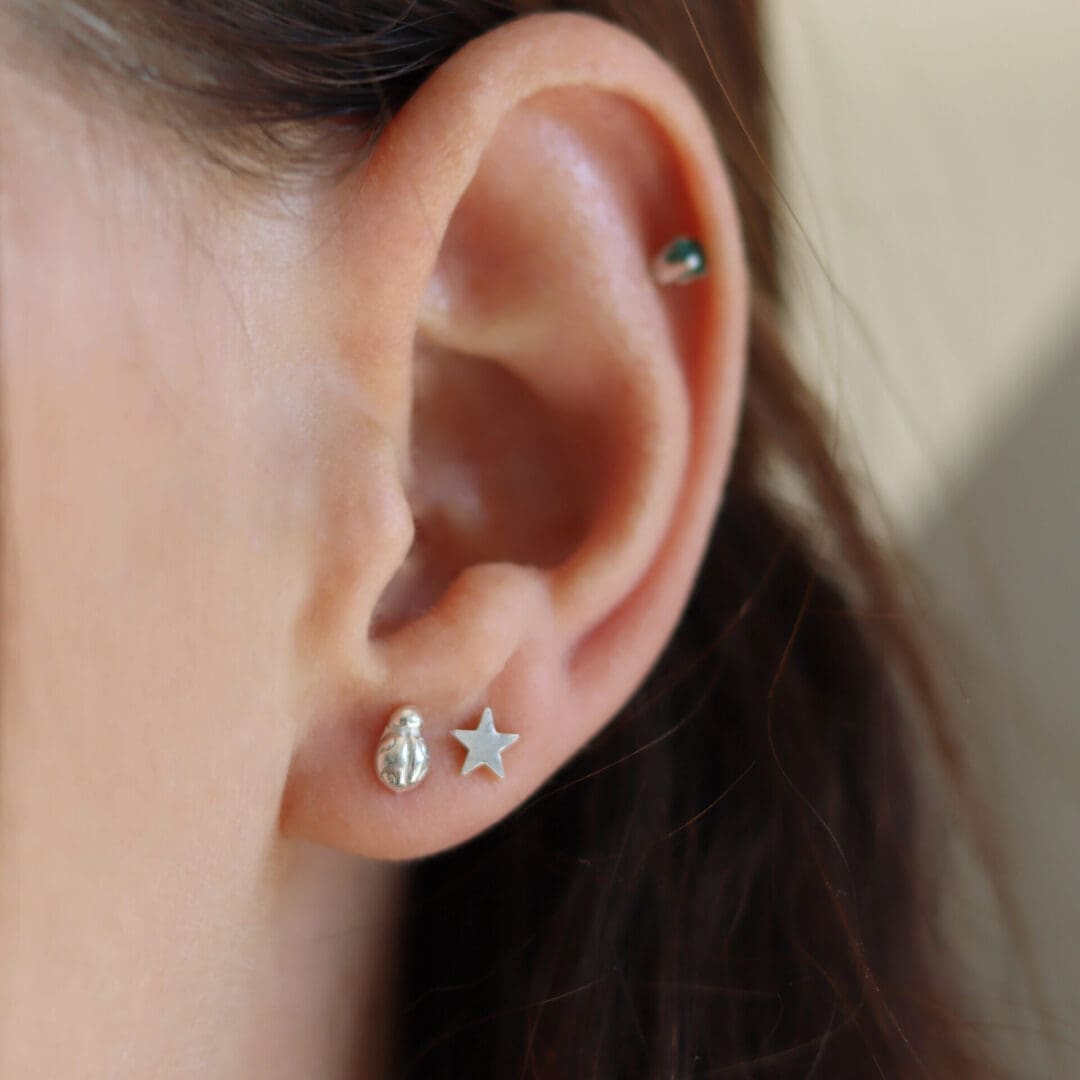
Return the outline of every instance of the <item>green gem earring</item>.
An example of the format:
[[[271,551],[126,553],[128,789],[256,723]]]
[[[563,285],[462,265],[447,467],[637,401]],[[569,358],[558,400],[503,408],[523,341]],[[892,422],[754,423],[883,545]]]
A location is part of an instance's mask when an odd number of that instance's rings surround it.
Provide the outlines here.
[[[673,284],[685,284],[704,276],[709,268],[703,246],[695,239],[688,237],[678,237],[666,246],[655,258],[653,264],[653,273],[656,280],[662,285]]]

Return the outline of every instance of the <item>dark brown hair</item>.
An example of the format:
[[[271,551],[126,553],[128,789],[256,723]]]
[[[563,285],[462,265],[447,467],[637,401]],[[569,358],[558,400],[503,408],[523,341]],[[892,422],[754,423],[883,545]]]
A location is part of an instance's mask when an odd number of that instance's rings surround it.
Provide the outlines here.
[[[140,101],[218,155],[247,163],[289,160],[314,165],[329,132],[347,131],[354,158],[431,70],[469,39],[521,13],[566,8],[605,16],[635,31],[681,70],[708,110],[734,178],[757,292],[746,406],[733,473],[699,579],[676,632],[640,691],[599,737],[518,812],[472,843],[415,866],[406,942],[406,979],[399,1019],[410,1040],[395,1076],[492,1078],[887,1077],[988,1077],[993,1070],[977,1060],[936,918],[938,872],[913,740],[928,735],[952,783],[966,784],[932,669],[905,605],[899,564],[874,540],[827,439],[825,418],[790,363],[775,327],[778,296],[767,98],[756,5],[750,0],[520,0],[136,0],[70,0],[43,18],[36,4],[27,10],[58,46],[141,87]],[[806,497],[798,513],[778,498],[771,479],[779,468],[799,481]],[[466,945],[480,933],[493,945],[481,956]]]

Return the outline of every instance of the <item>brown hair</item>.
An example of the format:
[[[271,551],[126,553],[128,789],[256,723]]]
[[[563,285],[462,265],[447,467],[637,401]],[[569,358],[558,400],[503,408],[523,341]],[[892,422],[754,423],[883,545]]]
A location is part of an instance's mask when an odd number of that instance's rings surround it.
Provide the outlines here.
[[[707,108],[734,177],[757,295],[745,413],[730,485],[693,595],[667,648],[641,689],[608,729],[519,811],[474,842],[414,867],[401,1023],[416,1051],[401,1058],[395,1075],[493,1077],[817,1077],[991,1076],[956,1008],[956,986],[934,923],[937,873],[911,739],[928,732],[952,782],[966,784],[931,666],[904,603],[897,565],[872,538],[841,467],[829,449],[823,415],[789,361],[775,326],[778,295],[767,98],[756,5],[750,0],[519,0],[137,0],[67,0],[58,15],[28,4],[27,14],[61,47],[141,87],[141,102],[232,164],[289,160],[314,164],[331,132],[348,131],[354,157],[434,67],[472,37],[525,12],[569,8],[610,18],[638,33],[680,69]],[[814,513],[785,508],[770,479],[778,467],[800,480]],[[495,945],[493,966],[467,948],[475,925]]]

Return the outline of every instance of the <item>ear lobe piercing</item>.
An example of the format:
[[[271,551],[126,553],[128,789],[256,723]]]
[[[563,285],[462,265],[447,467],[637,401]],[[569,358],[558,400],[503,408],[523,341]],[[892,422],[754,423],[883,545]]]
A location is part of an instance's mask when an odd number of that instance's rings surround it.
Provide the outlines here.
[[[482,765],[488,766],[500,779],[505,776],[501,753],[519,739],[519,734],[501,733],[495,729],[491,708],[486,706],[476,729],[454,729],[452,735],[468,749],[468,754],[462,766],[461,775],[465,775]]]
[[[705,275],[708,270],[708,263],[702,244],[690,237],[682,236],[676,238],[663,249],[655,258],[652,265],[653,276],[661,285],[676,284],[686,284]]]
[[[422,735],[423,719],[415,709],[404,705],[393,713],[383,733],[377,748],[375,758],[375,769],[378,776],[389,789],[395,792],[404,792],[417,786],[427,774],[430,762],[429,752]]]
[[[410,706],[402,706],[395,710],[385,728],[376,749],[374,765],[376,773],[385,786],[395,792],[405,792],[419,785],[429,771],[430,755],[422,734],[423,720],[418,711]],[[461,775],[466,775],[482,765],[486,766],[500,778],[505,776],[501,754],[520,738],[517,733],[503,733],[496,730],[491,707],[485,707],[476,729],[455,729],[451,734],[469,751],[461,769]]]

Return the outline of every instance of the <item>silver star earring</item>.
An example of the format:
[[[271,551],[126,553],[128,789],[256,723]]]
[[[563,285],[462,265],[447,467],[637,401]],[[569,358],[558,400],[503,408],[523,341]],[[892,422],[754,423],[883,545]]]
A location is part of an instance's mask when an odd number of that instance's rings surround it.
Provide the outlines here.
[[[418,711],[407,705],[395,710],[383,732],[375,754],[375,769],[378,776],[389,789],[395,792],[404,792],[417,786],[427,774],[430,762],[429,752],[422,735],[423,720]]]
[[[454,729],[452,735],[468,749],[468,754],[462,766],[461,775],[466,775],[481,765],[485,765],[501,778],[505,776],[501,753],[519,739],[519,734],[500,733],[495,729],[491,707],[485,707],[482,716],[476,729]]]

